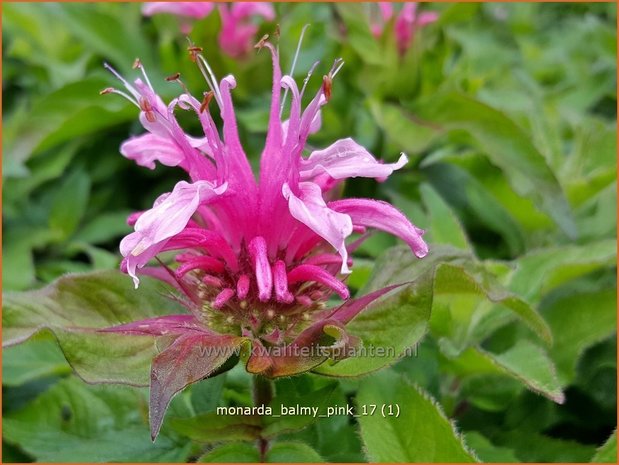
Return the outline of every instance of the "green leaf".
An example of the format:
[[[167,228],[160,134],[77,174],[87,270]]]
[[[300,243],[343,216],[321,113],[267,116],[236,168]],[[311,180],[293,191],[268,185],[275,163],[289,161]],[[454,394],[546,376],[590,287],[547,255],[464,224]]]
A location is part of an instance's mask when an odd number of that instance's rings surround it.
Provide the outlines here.
[[[156,352],[153,338],[146,336],[131,336],[109,333],[98,333],[95,329],[166,314],[183,312],[178,305],[163,297],[161,284],[148,278],[143,279],[139,289],[135,290],[129,277],[117,271],[106,271],[63,277],[41,290],[6,294],[3,299],[3,345],[13,345],[24,341],[40,331],[48,329],[55,335],[66,358],[79,375],[88,382],[115,382],[142,385],[148,385],[150,363]]]
[[[212,411],[219,405],[222,395],[223,389],[226,379],[226,374],[224,373],[217,376],[211,377],[194,384],[191,388],[191,403],[194,409],[198,413],[204,413]]]
[[[347,32],[347,39],[352,47],[362,58],[367,63],[378,65],[384,64],[384,55],[381,51],[378,43],[376,39],[372,34],[370,28],[369,17],[364,10],[365,4],[336,4],[335,6],[346,26]]]
[[[189,445],[177,445],[168,437],[162,435],[156,443],[151,442],[145,417],[139,413],[144,404],[144,393],[134,389],[103,386],[91,387],[73,377],[57,384],[21,410],[9,413],[3,420],[3,434],[6,441],[18,445],[29,454],[44,462],[84,462],[93,461],[116,462],[120,461],[177,462],[186,460],[189,453]]]
[[[571,382],[575,375],[576,364],[585,349],[615,333],[617,326],[616,301],[617,294],[616,288],[579,293],[569,293],[541,308],[556,337],[550,353],[557,366],[559,378],[563,383]]]
[[[82,171],[74,171],[62,183],[58,191],[56,191],[52,202],[49,219],[49,225],[52,230],[58,231],[61,239],[67,239],[77,228],[85,212],[88,201],[90,189],[90,180],[87,174]]]
[[[305,407],[317,407],[319,413],[323,413],[326,406],[331,400],[332,395],[337,387],[337,383],[333,383],[323,388],[304,395],[293,395],[292,393],[286,392],[277,395],[270,404],[273,409],[274,415],[264,418],[265,426],[262,432],[262,437],[268,438],[275,437],[283,433],[301,430],[317,420],[311,415],[289,415],[278,417],[273,416],[279,414],[282,410],[282,406],[289,407],[299,405]]]
[[[596,453],[591,460],[591,463],[617,463],[617,431],[615,430],[608,440],[598,449]]]
[[[532,252],[515,261],[515,270],[509,280],[509,288],[516,293],[526,298],[532,302],[538,301],[542,295],[569,281],[602,268],[614,266],[616,259],[616,240],[595,241],[585,245],[571,245],[541,249]]]
[[[103,78],[100,73],[76,82],[68,84],[34,101],[26,117],[14,121],[11,130],[14,136],[4,141],[3,150],[8,158],[27,161],[32,155],[74,138],[87,135],[135,117],[135,110],[121,98],[105,98],[111,96],[98,96],[100,90],[109,86],[112,78],[107,77]]]
[[[392,144],[403,150],[413,157],[417,156],[429,147],[436,137],[436,130],[423,124],[419,121],[414,121],[413,116],[398,105],[371,101],[370,108],[376,122],[386,134]]]
[[[504,114],[466,95],[453,92],[433,94],[430,99],[419,102],[415,105],[416,115],[426,121],[440,125],[443,130],[466,130],[474,137],[491,161],[503,170],[513,187],[520,195],[529,196],[536,201],[540,208],[552,218],[569,237],[575,237],[577,232],[568,203],[556,177],[549,167],[543,156],[532,143],[529,136]]]
[[[426,332],[432,304],[432,275],[428,274],[420,277],[413,283],[390,292],[377,300],[365,309],[346,326],[349,333],[360,338],[366,351],[333,364],[328,361],[314,369],[318,373],[333,376],[356,376],[374,371],[393,363],[418,342]],[[374,280],[382,276],[381,267],[378,263],[373,272]],[[407,281],[403,275],[399,282]],[[374,287],[371,279],[369,287]],[[366,295],[367,291],[359,294]]]
[[[247,415],[221,415],[214,412],[210,412],[189,418],[173,418],[170,422],[173,429],[180,434],[198,442],[205,443],[209,443],[223,441],[250,441],[260,437],[261,425],[261,419],[259,416]]]
[[[289,442],[279,442],[272,445],[267,453],[264,461],[268,463],[312,463],[325,462],[320,455],[309,446],[303,443]],[[200,463],[254,463],[261,462],[259,453],[255,445],[251,445],[246,443],[232,443],[217,447],[203,456],[197,461]]]
[[[215,448],[198,459],[198,463],[256,463],[260,462],[260,455],[255,445],[241,442],[237,443],[226,444]]]
[[[323,458],[314,450],[309,446],[305,444],[296,442],[277,442],[268,450],[266,458],[268,463],[320,463],[324,462]]]
[[[477,432],[468,432],[464,434],[467,444],[474,450],[476,454],[483,462],[506,463],[518,463],[519,461],[512,450],[508,448],[493,445],[488,439]]]
[[[408,383],[405,379],[390,372],[385,371],[364,380],[360,387],[356,401],[362,437],[370,462],[476,462],[477,458],[466,446],[454,426],[446,417],[437,403],[425,393]],[[400,415],[383,415],[383,405],[397,406]],[[369,414],[373,406],[378,406],[372,415],[362,415],[365,406]]]
[[[497,444],[514,449],[517,457],[523,462],[534,462],[543,463],[547,462],[570,463],[579,463],[586,462],[593,454],[594,450],[593,446],[581,444],[575,441],[564,440],[549,437],[538,433],[518,430],[499,434],[496,441]]]
[[[470,247],[467,237],[458,219],[449,206],[431,186],[427,184],[423,184],[419,187],[424,202],[430,212],[430,223],[428,229],[430,237],[429,243],[448,244],[458,248],[468,250]]]
[[[2,353],[2,384],[8,386],[18,386],[34,380],[49,376],[60,375],[71,373],[71,367],[68,365],[62,352],[54,341],[49,339],[37,338],[39,339],[33,339],[19,346],[4,349]]]
[[[500,285],[496,278],[479,263],[469,262],[462,265],[453,265],[448,263],[440,264],[437,269],[435,287],[435,294],[454,295],[451,306],[452,314],[458,313],[457,299],[464,294],[478,295],[484,297],[489,301],[501,305],[510,310],[516,315],[543,340],[548,344],[552,344],[552,334],[547,324],[541,316],[526,302]],[[474,308],[475,320],[479,320],[483,313],[493,311],[491,306]],[[468,312],[465,312],[466,320],[474,325],[473,315],[468,318]],[[460,318],[456,318],[456,324]]]
[[[555,366],[543,349],[529,341],[523,339],[518,341],[513,347],[500,354],[496,354],[477,348],[470,348],[461,353],[459,357],[444,362],[449,369],[461,377],[492,375],[499,375],[508,376],[518,380],[534,391],[539,393],[558,403],[564,402],[564,396],[557,378]]]
[[[80,229],[74,236],[74,241],[86,242],[92,244],[101,244],[129,233],[131,229],[127,224],[126,221],[130,211],[120,211],[116,212],[110,212],[99,215]]]

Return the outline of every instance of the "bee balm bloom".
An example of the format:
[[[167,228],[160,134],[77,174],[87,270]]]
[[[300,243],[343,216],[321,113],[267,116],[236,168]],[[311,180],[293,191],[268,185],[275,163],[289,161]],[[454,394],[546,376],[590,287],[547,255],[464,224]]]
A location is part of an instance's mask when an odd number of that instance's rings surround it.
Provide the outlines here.
[[[231,4],[210,2],[149,2],[144,4],[142,12],[145,16],[151,16],[155,14],[166,13],[175,15],[181,19],[181,31],[185,34],[189,34],[192,29],[192,20],[207,17],[217,5],[221,18],[222,28],[218,37],[219,46],[228,56],[237,57],[245,55],[252,47],[255,35],[259,27],[251,22],[252,17],[260,17],[269,21],[275,19],[275,13],[271,4],[266,2],[236,2]]]
[[[273,62],[273,82],[269,124],[257,179],[253,173],[239,138],[231,94],[237,83],[231,74],[218,81],[196,46],[189,49],[211,89],[199,101],[186,91],[166,105],[155,92],[138,60],[136,64],[144,76],[130,84],[119,76],[129,93],[110,88],[103,91],[122,94],[140,108],[140,120],[146,132],[123,143],[121,154],[152,170],[156,163],[179,167],[187,172],[188,180],[179,182],[171,192],[161,195],[150,210],[132,215],[128,220],[135,230],[119,244],[123,259],[122,269],[132,277],[137,288],[140,275],[151,275],[172,284],[190,313],[130,323],[106,329],[122,333],[174,337],[174,341],[153,360],[151,386],[151,426],[156,436],[170,398],[185,386],[212,374],[242,343],[252,346],[246,362],[247,371],[272,377],[289,375],[308,370],[327,360],[328,352],[300,355],[294,350],[275,353],[272,348],[296,349],[315,345],[327,335],[334,340],[331,348],[356,344],[356,338],[347,334],[344,326],[372,301],[392,288],[385,289],[353,301],[343,278],[351,271],[350,254],[366,236],[351,242],[347,239],[370,228],[382,229],[404,240],[416,256],[423,257],[429,251],[420,231],[402,213],[386,202],[360,198],[331,200],[333,185],[350,177],[385,178],[408,162],[403,154],[395,164],[380,163],[369,152],[350,138],[339,140],[328,147],[305,155],[307,137],[319,128],[321,108],[331,97],[333,79],[342,65],[339,59],[324,77],[319,89],[305,109],[301,106],[305,85],[300,90],[291,76],[281,76],[277,49],[263,39],[258,46],[269,48]],[[203,127],[204,137],[196,138],[184,134],[174,115],[179,110],[193,111]],[[282,122],[282,88],[291,94],[289,118]],[[338,308],[325,310],[325,303],[333,294],[347,301]],[[211,105],[217,105],[223,124],[221,133],[210,114]],[[165,251],[175,254],[171,262],[153,265],[153,260]],[[204,348],[217,348],[221,351],[205,355]]]
[[[396,18],[394,27],[396,40],[400,54],[404,55],[412,43],[416,30],[434,22],[438,19],[438,13],[434,12],[427,12],[417,13],[417,2],[405,2],[403,5]],[[390,21],[394,15],[393,6],[391,2],[379,2],[378,4],[381,20],[373,22],[371,26],[373,34],[377,37],[381,36],[384,28],[384,24]]]

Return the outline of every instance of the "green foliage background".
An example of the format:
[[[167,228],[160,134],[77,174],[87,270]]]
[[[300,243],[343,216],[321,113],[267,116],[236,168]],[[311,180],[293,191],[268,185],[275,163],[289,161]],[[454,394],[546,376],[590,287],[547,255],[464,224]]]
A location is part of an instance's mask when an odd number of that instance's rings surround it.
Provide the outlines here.
[[[267,458],[271,461],[434,461],[565,462],[616,461],[616,426],[616,4],[424,4],[421,8],[440,12],[440,20],[419,32],[409,53],[399,58],[391,29],[378,41],[368,31],[369,4],[283,4],[277,4],[283,69],[288,69],[303,24],[310,23],[295,75],[300,80],[315,60],[322,60],[318,76],[339,56],[347,62],[334,82],[333,99],[323,112],[323,128],[310,142],[317,148],[349,135],[378,157],[393,162],[403,150],[412,161],[384,183],[353,179],[344,195],[389,199],[427,232],[433,255],[418,263],[388,235],[377,234],[360,249],[350,285],[365,290],[435,271],[429,328],[415,354],[361,379],[366,362],[351,360],[318,369],[324,374],[347,375],[339,380],[310,374],[276,381],[276,402],[307,405],[400,404],[401,418],[374,416],[300,420],[259,426],[277,438]],[[164,100],[179,90],[162,78],[178,71],[195,95],[206,87],[188,58],[176,19],[165,15],[144,20],[137,4],[19,4],[3,4],[3,289],[10,292],[37,289],[68,272],[115,269],[119,263],[118,242],[129,230],[124,221],[129,212],[143,209],[181,178],[181,172],[160,166],[152,172],[138,167],[118,154],[119,143],[140,131],[136,110],[124,100],[97,92],[116,83],[101,67],[105,59],[128,77],[134,60],[139,55]],[[75,376],[50,332],[41,332],[24,344],[3,350],[3,461],[22,461],[255,461],[254,419],[217,419],[212,413],[217,405],[251,405],[249,378],[240,365],[223,375],[194,385],[175,398],[156,444],[149,440],[145,389],[85,384]],[[238,84],[234,94],[242,138],[254,165],[264,142],[271,78],[268,54],[263,52],[238,62],[220,53],[215,43],[220,19],[214,14],[195,24],[191,39],[202,46],[217,75],[234,74]],[[356,322],[356,332],[381,341],[400,336],[386,311],[381,328],[365,335],[371,317]],[[274,30],[274,24],[263,24],[259,35]],[[182,123],[197,132],[194,121]]]

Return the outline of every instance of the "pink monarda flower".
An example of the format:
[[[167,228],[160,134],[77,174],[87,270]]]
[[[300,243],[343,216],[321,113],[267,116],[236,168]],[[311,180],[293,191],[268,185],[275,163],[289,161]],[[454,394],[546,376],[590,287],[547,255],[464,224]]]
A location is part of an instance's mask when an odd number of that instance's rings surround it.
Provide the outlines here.
[[[251,50],[258,27],[250,21],[252,17],[260,17],[271,22],[275,17],[275,12],[271,4],[266,2],[236,2],[231,4],[210,2],[150,2],[144,4],[142,11],[145,16],[150,16],[161,13],[167,13],[179,16],[181,23],[181,31],[185,34],[189,34],[192,29],[192,23],[194,19],[200,19],[208,16],[217,5],[221,16],[222,28],[218,38],[220,48],[228,55],[234,57],[241,57]]]
[[[102,92],[121,94],[140,108],[140,120],[146,133],[123,142],[120,153],[142,166],[153,169],[156,163],[185,169],[189,178],[155,200],[152,209],[131,215],[128,221],[136,229],[121,241],[122,269],[132,277],[137,288],[140,274],[159,278],[176,288],[176,297],[190,312],[125,324],[104,330],[137,335],[165,336],[169,345],[153,359],[151,382],[151,433],[156,436],[171,397],[187,385],[212,374],[242,345],[252,347],[245,366],[249,372],[271,377],[291,375],[312,369],[330,357],[328,352],[298,354],[297,349],[318,346],[327,333],[335,342],[329,348],[354,345],[357,339],[347,334],[344,325],[375,299],[393,287],[353,300],[343,279],[352,271],[350,254],[366,237],[366,227],[383,230],[402,238],[419,258],[429,251],[422,234],[400,211],[384,201],[356,198],[336,200],[335,185],[350,177],[385,178],[408,162],[405,154],[395,163],[381,163],[349,137],[304,156],[308,136],[319,128],[321,107],[330,100],[333,80],[341,67],[341,60],[337,60],[304,110],[301,103],[311,71],[300,90],[291,75],[281,76],[277,49],[263,38],[257,46],[269,49],[273,62],[273,82],[268,131],[260,162],[260,174],[256,180],[239,139],[230,90],[237,85],[232,75],[218,81],[197,46],[188,48],[211,89],[199,100],[190,95],[176,74],[167,80],[180,82],[184,92],[167,105],[157,96],[139,60],[135,63],[144,76],[130,84],[108,67],[124,84],[128,92],[110,88]],[[197,138],[186,135],[175,119],[176,109],[196,112],[205,136]],[[210,105],[217,105],[223,124],[221,134],[210,114]],[[346,301],[337,308],[325,309],[325,303],[333,294]],[[286,93],[291,95],[288,120],[282,121]],[[354,242],[346,241],[355,234],[361,234]],[[272,348],[287,348],[275,353]]]
[[[399,12],[396,18],[394,27],[396,40],[400,54],[404,55],[412,43],[416,30],[429,24],[435,22],[438,18],[438,13],[434,12],[425,12],[417,13],[417,2],[405,2]],[[380,37],[383,32],[385,24],[389,22],[394,16],[393,4],[389,2],[377,2],[381,17],[378,21],[374,20],[371,25],[372,32],[376,37]]]

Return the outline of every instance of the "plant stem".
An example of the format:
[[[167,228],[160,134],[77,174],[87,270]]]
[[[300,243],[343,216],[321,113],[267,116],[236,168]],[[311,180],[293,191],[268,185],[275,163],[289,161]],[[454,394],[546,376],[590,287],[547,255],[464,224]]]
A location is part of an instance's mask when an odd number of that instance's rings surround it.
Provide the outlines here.
[[[268,378],[257,375],[253,377],[253,399],[255,407],[263,405],[268,406],[272,400],[274,390],[272,381]],[[259,438],[257,444],[260,455],[261,462],[265,461],[269,443],[267,439],[263,438]]]

